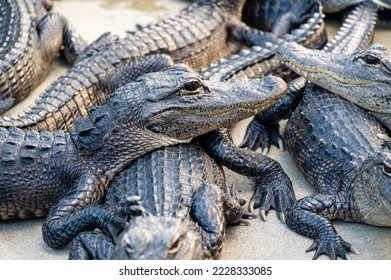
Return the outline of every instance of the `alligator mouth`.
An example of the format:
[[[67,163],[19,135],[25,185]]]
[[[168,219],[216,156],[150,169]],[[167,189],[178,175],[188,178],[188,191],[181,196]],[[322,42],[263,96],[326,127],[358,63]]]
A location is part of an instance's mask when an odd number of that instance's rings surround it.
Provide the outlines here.
[[[325,77],[329,77],[343,84],[356,85],[360,86],[365,85],[380,84],[379,83],[371,80],[361,79],[351,79],[347,77],[338,75],[334,72],[329,71],[322,69],[315,69],[308,67],[306,67],[301,64],[296,63],[292,61],[282,61],[282,63],[286,65],[295,72],[311,81],[312,79],[316,80],[320,80]]]

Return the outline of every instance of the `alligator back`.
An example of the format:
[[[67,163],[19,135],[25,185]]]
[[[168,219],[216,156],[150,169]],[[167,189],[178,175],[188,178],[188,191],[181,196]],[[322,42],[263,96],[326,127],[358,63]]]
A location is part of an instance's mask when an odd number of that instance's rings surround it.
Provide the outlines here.
[[[350,186],[364,160],[370,156],[382,150],[382,142],[377,135],[384,133],[379,124],[362,110],[350,103],[314,85],[308,85],[303,100],[287,123],[284,137],[286,142],[287,149],[295,160],[299,168],[309,182],[318,192],[332,194],[342,191]]]
[[[196,193],[202,184],[207,183],[211,183],[223,188],[225,181],[222,170],[203,150],[196,140],[192,143],[173,146],[162,148],[146,155],[133,162],[122,172],[117,175],[111,185],[105,198],[105,205],[114,206],[127,197],[133,195],[137,195],[141,197],[140,203],[146,210],[146,212],[156,216],[163,216],[189,218],[189,212]]]

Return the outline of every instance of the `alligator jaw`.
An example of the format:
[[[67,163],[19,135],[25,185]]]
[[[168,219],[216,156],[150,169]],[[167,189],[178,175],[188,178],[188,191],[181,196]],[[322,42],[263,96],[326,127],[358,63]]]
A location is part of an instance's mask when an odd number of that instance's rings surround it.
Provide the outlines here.
[[[295,43],[287,43],[278,49],[277,53],[281,60],[290,68],[298,74],[303,76],[313,83],[329,91],[342,97],[367,110],[380,113],[391,113],[391,70],[390,72],[391,58],[389,52],[385,47],[378,45],[374,45],[365,50],[349,55],[342,55],[332,54],[317,50],[313,50],[307,49]],[[378,59],[378,61],[367,62],[368,57],[370,59]]]

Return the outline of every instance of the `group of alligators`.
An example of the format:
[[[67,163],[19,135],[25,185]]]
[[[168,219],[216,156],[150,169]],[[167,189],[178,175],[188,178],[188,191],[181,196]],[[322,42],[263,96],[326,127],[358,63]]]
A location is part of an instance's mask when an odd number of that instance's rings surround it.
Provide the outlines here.
[[[217,259],[221,255],[226,224],[250,224],[246,219],[258,217],[253,212],[259,207],[259,217],[264,220],[271,207],[277,211],[279,219],[293,230],[315,240],[308,250],[315,250],[314,259],[324,253],[332,259],[348,257],[357,250],[340,237],[329,220],[337,219],[391,227],[391,141],[387,134],[391,131],[390,103],[391,73],[391,55],[385,47],[371,44],[379,9],[391,9],[391,1],[241,0],[197,0],[177,15],[158,23],[140,27],[122,38],[107,32],[88,46],[61,15],[48,12],[52,4],[49,0],[0,0],[0,110],[4,111],[25,97],[46,75],[52,60],[60,53],[72,66],[46,89],[30,107],[17,116],[0,118],[0,220],[44,217],[43,238],[48,246],[60,249],[71,242],[69,259]],[[319,193],[296,200],[291,180],[277,161],[266,156],[271,144],[285,145],[306,178]],[[254,179],[255,188],[246,212],[243,207],[246,202],[235,195],[234,187],[227,186],[222,166]],[[323,8],[328,12],[346,10],[343,23],[333,40],[327,41]],[[236,122],[255,115],[239,148],[234,145],[228,128]],[[283,141],[279,134],[279,120],[288,119]],[[252,151],[262,146],[262,153]]]

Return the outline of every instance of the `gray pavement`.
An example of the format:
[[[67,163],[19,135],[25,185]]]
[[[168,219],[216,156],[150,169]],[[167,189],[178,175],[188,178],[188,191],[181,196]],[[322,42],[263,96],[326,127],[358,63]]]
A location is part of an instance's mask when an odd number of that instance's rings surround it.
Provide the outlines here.
[[[81,34],[90,42],[107,30],[122,36],[126,30],[133,30],[136,23],[145,24],[161,20],[176,13],[190,2],[175,0],[162,0],[146,1],[138,0],[68,1],[56,1],[54,11],[65,14]],[[279,222],[273,209],[268,216],[268,221],[253,220],[250,226],[244,226],[228,227],[222,255],[222,259],[251,259],[274,260],[307,260],[312,258],[313,253],[304,253],[306,249],[312,244],[312,240],[294,233],[285,225]],[[0,222],[0,260],[13,259],[20,260],[25,259],[32,260],[67,259],[68,248],[57,250],[48,248],[42,239],[41,230],[43,219],[32,219],[28,220]],[[339,233],[346,241],[350,242],[360,251],[360,255],[351,255],[352,259],[369,259],[373,260],[386,259],[391,259],[391,229],[337,221],[333,223]],[[273,146],[269,155],[279,161],[292,180],[297,197],[299,198],[312,193],[312,189],[301,175],[287,152],[281,152]],[[7,113],[12,115],[29,105],[42,90],[53,80],[66,71],[67,66],[57,60],[46,82],[40,86],[23,102]],[[235,185],[239,196],[249,200],[253,191],[253,183],[248,179],[227,170],[227,181]],[[384,29],[391,30],[390,22],[380,24],[376,32],[375,41],[386,45],[391,49],[391,32]],[[239,143],[249,119],[236,125],[232,132],[235,142]],[[334,19],[328,23],[328,33],[333,34],[339,23]],[[327,259],[321,255],[320,259]]]

